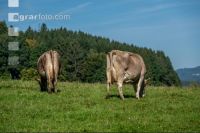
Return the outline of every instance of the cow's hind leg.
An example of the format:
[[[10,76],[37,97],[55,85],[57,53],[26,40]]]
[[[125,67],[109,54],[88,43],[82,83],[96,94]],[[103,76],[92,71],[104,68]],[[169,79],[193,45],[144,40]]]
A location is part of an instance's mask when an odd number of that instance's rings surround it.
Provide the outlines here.
[[[109,98],[110,94],[111,78],[112,74],[111,76],[111,71],[110,66],[106,66],[110,68],[107,68],[106,72],[107,80],[107,94],[106,98]],[[108,58],[107,61],[109,60]]]
[[[57,93],[58,91],[57,87],[56,89],[57,80],[57,76],[56,78],[53,85],[54,89],[54,92]]]
[[[111,83],[109,81],[107,84],[107,94],[106,98],[109,98],[110,94],[110,87]]]
[[[124,100],[123,91],[122,91],[123,79],[121,82],[121,80],[117,82],[119,94],[121,99]]]
[[[51,93],[53,89],[53,85],[52,81],[48,76],[48,81],[47,79],[48,85],[48,93]]]
[[[138,82],[137,87],[136,98],[139,99],[140,97],[140,93],[142,85],[144,80],[144,76],[141,76]]]

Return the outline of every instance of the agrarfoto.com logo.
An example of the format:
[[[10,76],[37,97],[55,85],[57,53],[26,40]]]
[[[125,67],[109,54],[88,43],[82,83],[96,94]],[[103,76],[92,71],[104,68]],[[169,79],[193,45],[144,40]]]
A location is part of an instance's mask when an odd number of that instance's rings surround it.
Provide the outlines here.
[[[25,14],[27,15],[16,13],[8,13],[8,21],[11,22],[26,21],[34,21],[39,20],[54,21],[64,21],[62,20],[66,21],[70,20],[70,15],[66,14],[58,14],[54,15],[50,14],[40,14],[42,13],[36,14]]]

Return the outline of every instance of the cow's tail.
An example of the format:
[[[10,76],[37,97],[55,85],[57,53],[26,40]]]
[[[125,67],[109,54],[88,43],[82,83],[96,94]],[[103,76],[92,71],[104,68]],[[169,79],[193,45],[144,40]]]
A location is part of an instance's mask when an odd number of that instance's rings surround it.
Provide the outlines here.
[[[55,74],[54,67],[54,51],[50,50],[50,54],[52,63],[52,74],[51,77],[52,75],[51,79],[54,81]]]
[[[108,52],[110,53],[107,53],[106,57],[107,55],[107,68],[111,70],[112,71],[113,64],[112,57],[113,52]]]
[[[113,66],[113,60],[112,62],[113,58],[112,60],[113,54],[115,54],[115,53],[111,51],[112,52],[109,52],[110,65],[111,69]]]
[[[111,70],[112,72],[111,68],[112,70],[111,64],[112,60],[111,62],[110,55],[110,51],[109,54],[108,52],[106,56],[107,60],[107,68],[106,72],[107,78],[107,82],[108,86],[111,84]],[[110,87],[106,87],[108,88]]]
[[[43,61],[43,56],[45,55],[43,55],[39,57],[37,64],[37,68],[38,72],[42,77],[46,77],[46,74],[44,70]]]
[[[110,84],[112,84],[113,80],[113,75],[114,77],[113,73],[114,69],[113,71],[113,54],[116,54],[112,51],[108,53],[107,53],[106,57],[107,55],[107,82]]]
[[[106,57],[107,59],[107,68],[108,70],[111,66],[110,55],[110,53],[107,53]]]

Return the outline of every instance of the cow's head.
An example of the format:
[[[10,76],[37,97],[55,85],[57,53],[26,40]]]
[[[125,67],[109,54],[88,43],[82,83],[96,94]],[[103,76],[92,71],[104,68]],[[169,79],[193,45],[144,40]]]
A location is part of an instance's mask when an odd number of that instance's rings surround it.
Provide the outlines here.
[[[145,79],[144,82],[144,86],[148,85],[151,78],[147,78],[149,79]]]
[[[140,97],[144,97],[145,95],[145,88],[149,83],[150,78],[146,79],[145,79],[141,87],[140,93]]]
[[[42,91],[46,91],[47,89],[47,81],[45,80],[39,79],[41,78],[36,78],[35,80],[39,83],[40,87],[41,92]]]

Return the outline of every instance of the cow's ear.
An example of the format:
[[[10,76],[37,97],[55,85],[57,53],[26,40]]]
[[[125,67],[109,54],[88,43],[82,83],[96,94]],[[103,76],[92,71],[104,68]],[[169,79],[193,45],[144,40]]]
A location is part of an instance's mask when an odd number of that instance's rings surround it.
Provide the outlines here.
[[[148,85],[149,83],[150,78],[144,80],[145,85]]]

